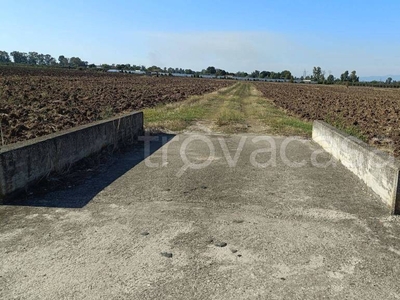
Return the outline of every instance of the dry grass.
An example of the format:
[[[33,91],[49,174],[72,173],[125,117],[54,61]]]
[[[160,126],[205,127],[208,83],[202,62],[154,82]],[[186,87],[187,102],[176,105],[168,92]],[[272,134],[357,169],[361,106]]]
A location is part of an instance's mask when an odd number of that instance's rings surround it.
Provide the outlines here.
[[[146,128],[150,130],[161,130],[171,132],[181,132],[199,122],[203,124],[207,124],[211,131],[225,133],[240,133],[244,132],[281,135],[288,135],[311,136],[312,124],[289,116],[282,110],[274,105],[272,102],[262,97],[261,93],[250,83],[237,83],[232,86],[203,96],[194,96],[185,101],[172,104],[163,105],[150,109],[144,110]]]

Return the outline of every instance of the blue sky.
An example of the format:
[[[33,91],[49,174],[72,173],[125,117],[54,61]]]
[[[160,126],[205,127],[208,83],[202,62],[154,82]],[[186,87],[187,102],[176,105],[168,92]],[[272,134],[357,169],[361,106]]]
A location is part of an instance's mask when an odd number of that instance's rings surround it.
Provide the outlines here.
[[[360,76],[400,74],[400,1],[341,1],[217,1],[176,1],[172,0],[158,1],[124,1],[120,0],[108,1],[101,0],[93,1],[38,1],[0,0],[0,50],[48,53],[57,58],[61,54],[68,57],[77,56],[92,63],[123,63],[178,67],[200,70],[211,65],[233,72],[240,71],[266,70],[281,71],[287,68],[300,77],[305,69],[309,75],[314,66],[321,66],[326,72],[338,76],[345,70],[356,70]]]

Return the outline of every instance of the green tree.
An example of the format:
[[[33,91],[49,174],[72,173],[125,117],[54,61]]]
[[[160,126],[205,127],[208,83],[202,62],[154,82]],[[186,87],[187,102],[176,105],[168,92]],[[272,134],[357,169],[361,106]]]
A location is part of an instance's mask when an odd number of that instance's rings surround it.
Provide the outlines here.
[[[264,71],[260,72],[260,73],[259,77],[262,78],[266,78],[270,77],[271,73],[272,72],[267,71]]]
[[[260,74],[260,71],[256,70],[252,72],[250,76],[253,78],[259,78]]]
[[[44,58],[44,64],[48,66],[53,66],[57,64],[56,60],[49,54],[45,54],[43,60]]]
[[[343,74],[341,74],[340,78],[341,82],[348,81],[349,79],[349,71],[346,70]]]
[[[147,69],[147,71],[152,72],[162,72],[162,69],[159,67],[154,65],[150,67]]]
[[[207,74],[211,74],[212,75],[216,74],[216,68],[213,66],[209,66],[206,70]]]
[[[40,54],[37,55],[37,64],[40,65],[46,65],[45,60],[45,55],[40,53]]]
[[[126,69],[126,65],[124,64],[117,64],[116,67],[116,69],[121,70],[122,70]]]
[[[39,54],[36,52],[29,52],[27,57],[28,59],[28,64],[34,65],[38,64],[39,60]]]
[[[0,63],[7,63],[11,62],[9,54],[5,51],[0,51]]]
[[[276,73],[272,71],[271,72],[269,77],[272,79],[275,79],[276,75],[275,76]]]
[[[325,80],[325,71],[322,70],[321,67],[314,67],[313,70],[313,79],[319,83],[323,83]]]
[[[239,71],[240,72],[238,72],[234,75],[237,77],[247,77],[248,75],[248,73]]]
[[[138,70],[141,68],[139,66],[135,65],[131,65],[130,68],[130,70]]]
[[[226,76],[227,72],[224,70],[220,69],[216,69],[216,76]]]
[[[13,59],[14,63],[21,64],[27,64],[28,62],[28,57],[27,53],[16,51],[14,51],[9,54],[13,57]]]
[[[69,62],[68,58],[64,57],[66,56],[60,55],[58,59],[60,66],[64,67],[68,66]]]
[[[359,82],[359,78],[356,74],[356,71],[355,70],[351,72],[349,79],[351,82]]]
[[[386,84],[391,84],[393,80],[391,77],[388,77],[386,80]]]
[[[102,64],[101,66],[104,70],[108,70],[112,68],[110,65],[106,64]]]
[[[88,63],[87,61],[83,61],[78,57],[71,57],[69,60],[69,65],[76,68],[79,67],[86,67]]]
[[[279,72],[271,72],[271,74],[270,78],[275,79],[281,79],[282,77],[281,78],[281,73]]]
[[[287,79],[291,79],[292,75],[290,71],[286,70],[285,70],[281,72],[281,78],[289,80]]]
[[[69,60],[69,66],[76,67],[78,67],[80,65],[81,61],[82,60],[78,57],[71,57]]]
[[[335,79],[333,75],[329,75],[327,78],[327,79],[326,83],[329,84],[333,84],[335,81]]]

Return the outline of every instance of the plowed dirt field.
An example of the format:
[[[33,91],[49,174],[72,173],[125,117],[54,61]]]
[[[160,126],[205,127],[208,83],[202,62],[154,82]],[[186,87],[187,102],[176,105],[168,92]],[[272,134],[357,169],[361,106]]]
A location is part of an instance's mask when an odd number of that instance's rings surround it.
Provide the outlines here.
[[[151,107],[161,103],[168,103],[183,100],[192,95],[202,95],[233,84],[233,82],[220,80],[187,78],[155,77],[141,77],[129,74],[93,72],[82,71],[78,70],[19,68],[5,66],[0,68],[0,115],[3,145],[30,139],[117,115],[146,107]]]
[[[264,83],[258,82],[256,85],[266,98],[270,99],[278,106],[283,108],[293,115],[309,120],[324,120],[331,124],[363,137],[369,143],[394,153],[397,157],[400,155],[400,89],[386,89],[366,87],[358,87],[332,86],[273,83]]]

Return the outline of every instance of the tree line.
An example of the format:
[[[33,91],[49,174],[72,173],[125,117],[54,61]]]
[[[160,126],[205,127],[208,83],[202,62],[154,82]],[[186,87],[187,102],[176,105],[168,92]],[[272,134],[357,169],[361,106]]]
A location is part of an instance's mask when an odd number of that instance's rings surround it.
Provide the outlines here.
[[[330,71],[327,77],[326,72],[319,66],[313,68],[312,74],[307,75],[305,70],[300,78],[294,77],[289,70],[284,70],[280,72],[255,70],[250,73],[240,71],[235,73],[229,72],[225,70],[210,66],[200,71],[196,71],[189,69],[167,67],[161,68],[155,65],[147,68],[143,65],[119,64],[103,64],[99,66],[87,62],[78,57],[67,57],[60,55],[57,60],[49,54],[44,54],[36,52],[27,52],[13,51],[9,53],[5,51],[0,51],[0,63],[29,65],[46,66],[53,66],[73,68],[93,68],[104,71],[114,69],[122,71],[162,72],[171,74],[176,73],[197,76],[205,75],[222,76],[230,76],[246,78],[261,79],[283,79],[292,81],[295,80],[310,80],[321,84],[350,83],[354,84],[359,83],[359,78],[355,70],[350,72],[347,70],[340,75],[340,77],[335,78]],[[390,77],[386,79],[385,84],[397,84]]]
[[[189,69],[166,67],[161,68],[155,65],[147,68],[143,65],[119,64],[104,64],[97,66],[84,61],[78,57],[74,57],[68,58],[63,55],[60,55],[57,60],[49,54],[43,54],[36,52],[27,52],[13,51],[9,53],[5,51],[0,51],[0,63],[10,63],[26,65],[53,66],[76,68],[80,67],[85,68],[97,68],[103,70],[115,69],[121,71],[161,72],[168,73],[184,74],[196,76],[205,75],[225,76],[248,77],[255,78],[288,79],[292,78],[291,72],[287,70],[281,72],[261,71],[256,70],[249,74],[245,72],[240,72],[232,73],[225,70],[210,66],[199,72]]]
[[[331,71],[327,77],[326,73],[321,67],[317,66],[319,67],[314,67],[311,75],[307,76],[305,70],[303,74],[303,76],[299,79],[304,80],[311,80],[321,84],[330,84],[348,82],[354,83],[359,82],[359,76],[358,78],[357,73],[354,69],[351,73],[347,70],[343,73],[337,78],[333,77],[335,76],[331,74],[330,75]]]
[[[44,54],[36,52],[27,52],[13,51],[9,53],[5,51],[0,51],[0,63],[10,63],[30,65],[49,66],[75,67],[89,67],[88,62],[82,60],[78,57],[74,57],[68,58],[62,55],[59,56],[58,60],[57,60],[49,54]]]

